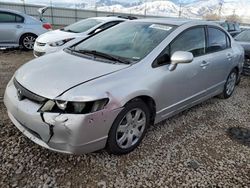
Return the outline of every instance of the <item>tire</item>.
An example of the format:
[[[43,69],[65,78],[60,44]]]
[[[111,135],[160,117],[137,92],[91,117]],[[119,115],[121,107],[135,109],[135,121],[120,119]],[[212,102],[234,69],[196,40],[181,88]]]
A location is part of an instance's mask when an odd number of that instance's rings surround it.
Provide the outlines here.
[[[124,109],[120,112],[113,123],[109,133],[106,147],[107,151],[111,154],[119,155],[126,154],[132,151],[140,144],[142,140],[145,135],[147,129],[150,122],[150,111],[146,104],[141,100],[139,99],[130,102],[126,104]]]
[[[20,44],[25,51],[33,50],[34,45],[35,43],[35,39],[36,41],[37,36],[33,34],[27,34],[23,35],[20,39]]]
[[[236,85],[238,85],[236,86],[240,85],[241,79],[241,75],[238,74],[237,79]]]
[[[219,98],[226,99],[230,97],[231,97],[231,96],[233,93],[235,89],[235,87],[238,81],[238,73],[236,69],[233,69],[228,76],[227,79],[226,83],[225,83],[223,92],[219,95]]]

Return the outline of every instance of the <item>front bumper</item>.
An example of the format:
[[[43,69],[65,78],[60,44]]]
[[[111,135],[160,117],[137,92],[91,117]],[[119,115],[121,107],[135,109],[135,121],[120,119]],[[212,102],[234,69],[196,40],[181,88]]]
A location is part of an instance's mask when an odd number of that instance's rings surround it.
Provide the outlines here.
[[[122,109],[110,110],[106,109],[90,114],[68,114],[46,113],[42,114],[38,111],[42,105],[28,99],[18,100],[17,91],[12,81],[11,80],[5,91],[4,102],[7,108],[10,119],[19,130],[31,140],[39,145],[52,150],[65,153],[72,153],[77,154],[93,152],[104,148],[106,144],[108,133],[113,122]]]

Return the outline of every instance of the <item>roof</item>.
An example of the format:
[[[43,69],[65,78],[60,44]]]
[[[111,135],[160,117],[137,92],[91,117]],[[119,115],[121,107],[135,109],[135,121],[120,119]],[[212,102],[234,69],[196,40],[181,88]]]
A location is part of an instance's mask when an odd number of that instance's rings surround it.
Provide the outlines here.
[[[97,19],[103,21],[118,21],[116,20],[120,21],[119,20],[123,21],[127,19],[121,18],[120,18],[113,16],[115,17],[110,16],[108,17],[91,17],[87,19]]]
[[[204,24],[208,24],[211,25],[211,22],[207,21],[199,20],[188,19],[176,18],[146,18],[148,19],[144,19],[132,20],[136,22],[138,21],[139,22],[148,22],[162,24],[173,25],[178,26],[188,23]]]
[[[0,11],[3,11],[17,14],[24,15],[22,16],[27,15],[22,12],[10,9],[8,9],[0,8]]]

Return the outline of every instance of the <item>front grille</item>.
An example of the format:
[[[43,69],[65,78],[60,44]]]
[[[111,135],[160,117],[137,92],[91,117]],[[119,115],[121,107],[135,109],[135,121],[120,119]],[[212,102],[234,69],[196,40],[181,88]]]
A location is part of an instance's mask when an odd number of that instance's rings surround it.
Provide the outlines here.
[[[42,102],[46,101],[46,98],[40,96],[36,94],[35,94],[32,92],[23,87],[15,78],[14,80],[14,84],[17,90],[19,96],[19,100],[26,98],[33,101],[38,103],[42,103]]]
[[[45,46],[47,44],[45,43],[36,42],[37,46]]]
[[[45,53],[46,52],[42,52],[34,51],[34,55],[38,57],[43,56]]]

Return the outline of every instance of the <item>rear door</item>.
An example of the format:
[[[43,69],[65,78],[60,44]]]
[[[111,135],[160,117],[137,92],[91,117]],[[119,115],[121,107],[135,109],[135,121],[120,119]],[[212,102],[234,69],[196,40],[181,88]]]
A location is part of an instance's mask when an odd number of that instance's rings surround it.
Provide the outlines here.
[[[1,11],[0,12],[0,44],[6,43],[11,44],[13,43],[14,44],[18,43],[19,36],[23,29],[24,25],[24,19],[22,16],[12,13]]]
[[[229,36],[224,31],[219,28],[211,26],[210,26],[208,27],[207,28],[207,32],[208,38],[206,51],[208,62],[207,60],[208,65],[207,65],[209,81],[209,86],[207,87],[211,90],[208,92],[214,92],[218,89],[223,88],[224,84],[232,66],[231,66],[234,56],[233,50],[232,50],[231,46],[231,42]]]

